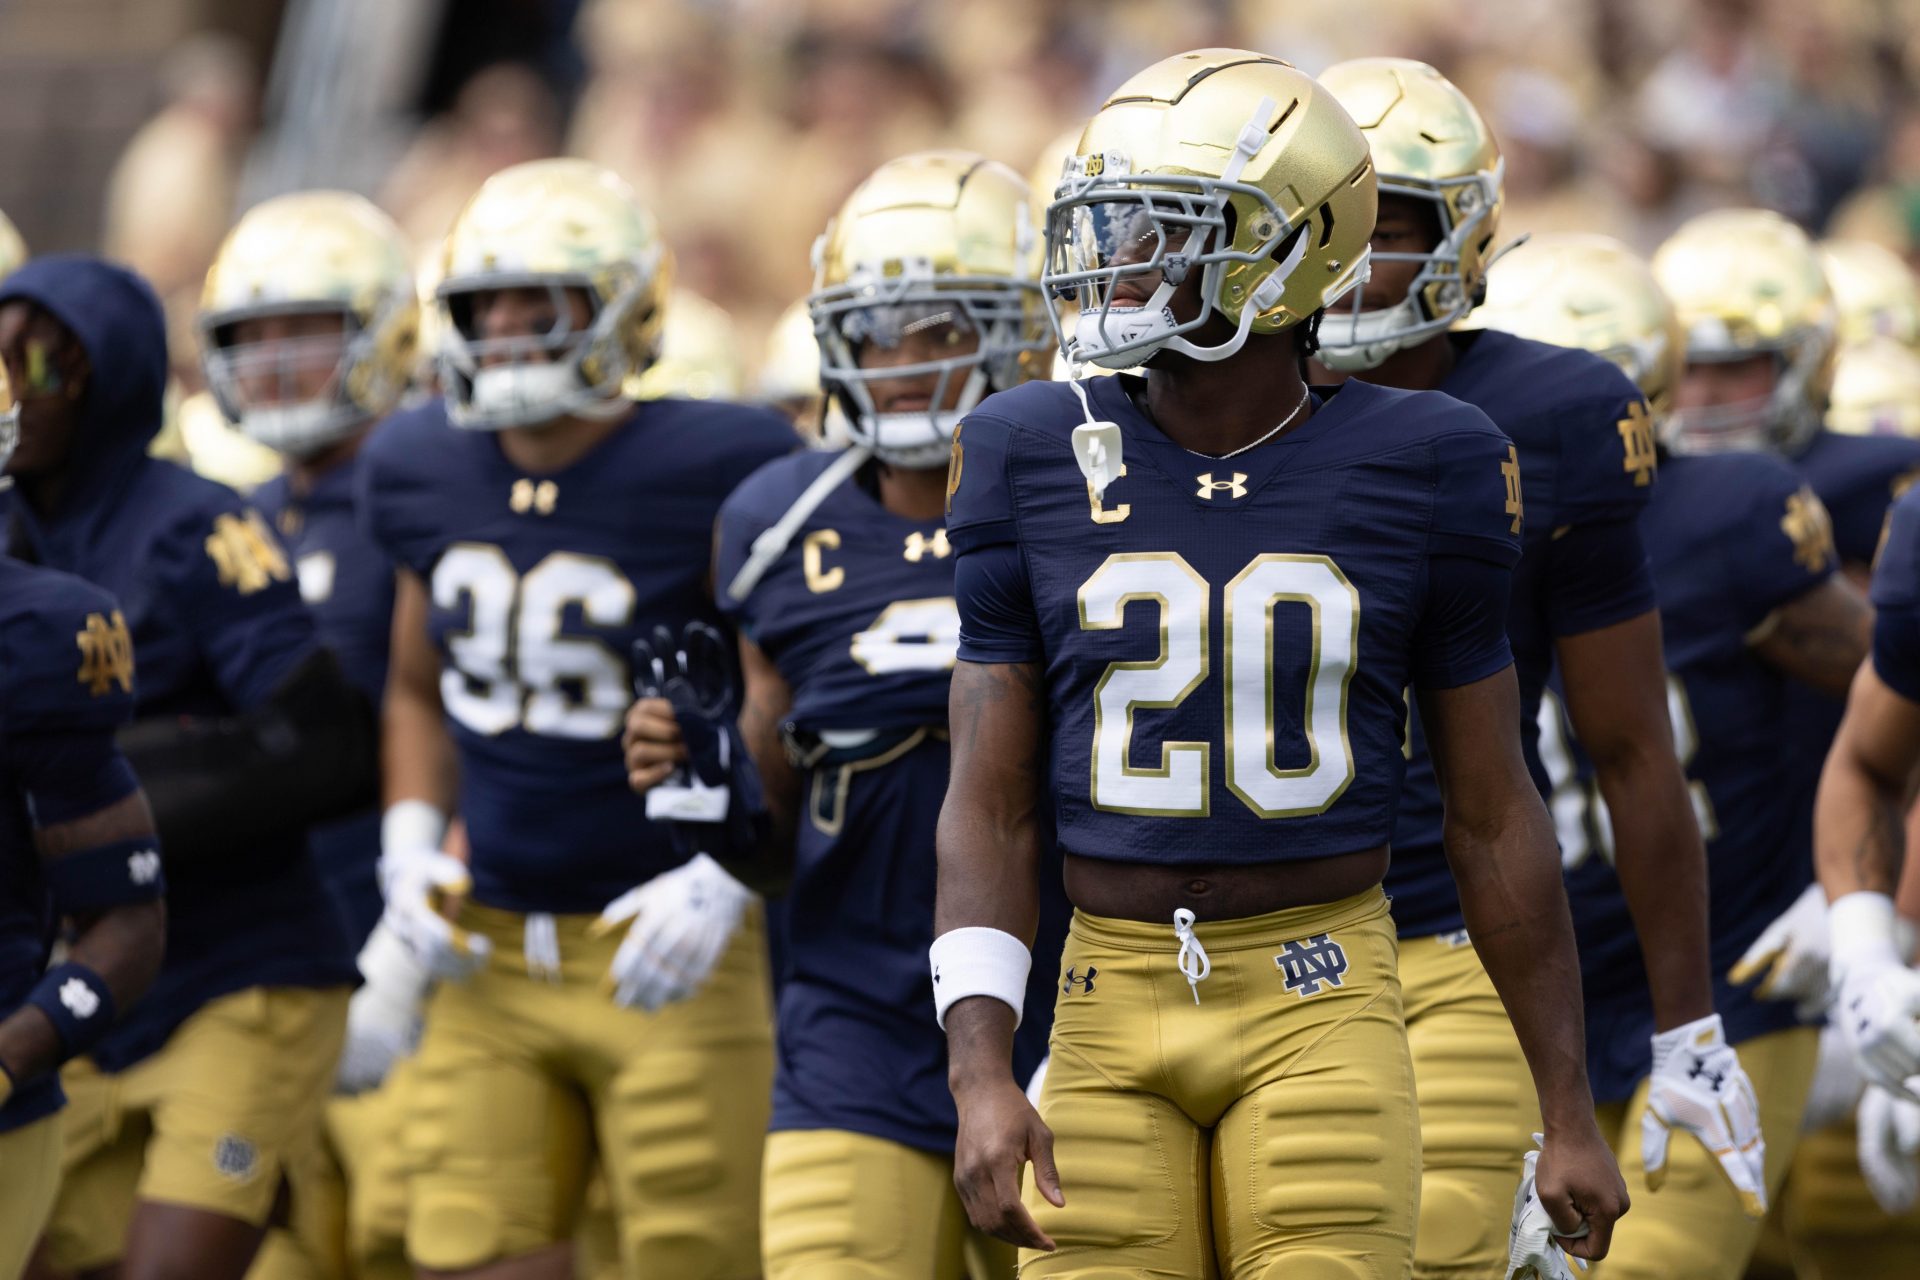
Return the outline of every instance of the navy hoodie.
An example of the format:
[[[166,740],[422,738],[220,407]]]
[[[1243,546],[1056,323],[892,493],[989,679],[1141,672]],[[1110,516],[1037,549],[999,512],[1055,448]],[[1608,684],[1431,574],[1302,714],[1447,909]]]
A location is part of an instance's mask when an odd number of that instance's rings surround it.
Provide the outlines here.
[[[164,313],[149,286],[136,274],[87,255],[51,255],[33,260],[0,284],[0,302],[28,298],[56,316],[84,344],[91,371],[69,463],[70,485],[51,516],[38,517],[15,491],[0,496],[14,555],[86,578],[119,598],[132,633],[138,674],[135,718],[226,715],[259,706],[319,644],[283,553],[263,520],[231,490],[146,453],[161,424],[167,365]],[[215,997],[254,986],[332,986],[356,980],[344,924],[314,870],[301,830],[290,829],[248,862],[196,870],[169,865],[167,953],[160,978],[92,1055],[103,1070],[120,1071],[161,1048],[182,1022]]]

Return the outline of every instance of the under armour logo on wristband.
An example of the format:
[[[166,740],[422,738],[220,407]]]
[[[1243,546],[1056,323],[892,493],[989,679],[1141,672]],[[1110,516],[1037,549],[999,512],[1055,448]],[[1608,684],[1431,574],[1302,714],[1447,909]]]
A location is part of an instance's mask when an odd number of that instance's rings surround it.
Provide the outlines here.
[[[1304,998],[1316,996],[1328,987],[1339,987],[1349,964],[1343,948],[1324,933],[1314,938],[1284,943],[1283,952],[1275,957],[1275,963],[1282,973],[1284,988]]]
[[[99,996],[83,981],[77,977],[66,980],[59,989],[59,998],[63,1006],[69,1010],[76,1019],[84,1020],[92,1017],[98,1012],[100,1004]]]

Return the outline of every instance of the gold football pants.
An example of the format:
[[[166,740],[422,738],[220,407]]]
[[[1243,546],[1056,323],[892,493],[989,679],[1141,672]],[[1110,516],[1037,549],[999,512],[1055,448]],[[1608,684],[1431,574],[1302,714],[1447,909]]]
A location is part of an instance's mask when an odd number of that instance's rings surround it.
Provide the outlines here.
[[[1339,902],[1195,926],[1212,972],[1192,988],[1183,974],[1172,926],[1075,915],[1062,959],[1062,982],[1039,1113],[1053,1131],[1065,1207],[1048,1205],[1028,1180],[1024,1202],[1059,1247],[1055,1253],[1021,1252],[1022,1278],[1198,1280],[1403,1280],[1409,1265],[1419,1189],[1420,1152],[1392,926],[1384,895],[1376,888]]]
[[[1617,1224],[1608,1257],[1589,1273],[1590,1280],[1739,1280],[1760,1236],[1762,1222],[1748,1217],[1718,1164],[1698,1141],[1681,1132],[1671,1135],[1666,1181],[1658,1192],[1648,1189],[1641,1154],[1640,1118],[1646,1104],[1649,1083],[1643,1080],[1630,1100],[1597,1108],[1601,1131],[1613,1141],[1631,1201],[1631,1211]],[[1818,1033],[1815,1028],[1794,1028],[1755,1037],[1735,1046],[1757,1096],[1766,1148],[1765,1173],[1769,1200],[1777,1196],[1792,1162],[1817,1057]]]
[[[1476,1280],[1499,1273],[1506,1261],[1509,1229],[1524,1156],[1540,1128],[1540,1113],[1531,1074],[1507,1013],[1474,948],[1461,933],[1402,940],[1399,971],[1405,994],[1407,1033],[1414,1068],[1422,1144],[1421,1199],[1413,1275],[1424,1280]]]
[[[1781,1215],[1788,1248],[1799,1280],[1894,1280],[1920,1269],[1920,1207],[1895,1217],[1885,1213],[1873,1198],[1858,1167],[1856,1127],[1850,1122],[1806,1134],[1793,1158]]]
[[[524,957],[525,915],[468,905],[461,922],[493,940],[491,963],[465,983],[442,983],[431,998],[407,1099],[403,1141],[410,1170],[407,1251],[418,1267],[458,1272],[569,1240],[575,1230],[591,1163],[604,1169],[629,1274],[678,1280],[745,1280],[759,1275],[759,1180],[773,1066],[768,965],[760,909],[750,909],[708,982],[697,994],[650,1014],[617,1006],[602,986],[621,936],[590,937],[591,915],[555,919],[561,970],[552,980],[531,975]]]
[[[62,1134],[61,1117],[57,1113],[0,1134],[0,1280],[13,1280],[20,1275],[51,1212],[60,1183]]]

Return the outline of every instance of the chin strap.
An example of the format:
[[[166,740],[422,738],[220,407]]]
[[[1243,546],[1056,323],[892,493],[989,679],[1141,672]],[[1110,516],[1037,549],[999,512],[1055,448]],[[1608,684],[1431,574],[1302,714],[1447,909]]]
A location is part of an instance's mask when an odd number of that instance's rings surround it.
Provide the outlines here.
[[[743,601],[787,548],[802,525],[836,488],[856,472],[872,455],[870,448],[856,445],[848,448],[821,472],[778,521],[755,538],[748,558],[726,588],[727,595],[735,602]]]

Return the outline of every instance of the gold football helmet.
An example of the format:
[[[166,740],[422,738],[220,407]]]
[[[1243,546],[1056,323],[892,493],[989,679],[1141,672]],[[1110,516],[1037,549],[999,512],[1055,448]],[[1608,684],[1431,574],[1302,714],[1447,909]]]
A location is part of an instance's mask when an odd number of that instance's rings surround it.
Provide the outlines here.
[[[1339,103],[1321,85],[1282,60],[1243,50],[1207,48],[1154,63],[1115,91],[1088,124],[1047,213],[1047,300],[1062,347],[1070,361],[1120,369],[1142,363],[1162,348],[1211,362],[1231,356],[1251,334],[1276,334],[1311,318],[1365,279],[1376,204],[1374,175],[1365,140]],[[1175,289],[1194,271],[1200,271],[1200,310],[1189,320],[1176,319],[1168,304]],[[1218,314],[1236,329],[1233,338],[1208,347],[1187,338]],[[1153,287],[1146,301],[1115,303],[1117,285],[1133,279]]]
[[[820,382],[845,412],[851,440],[892,465],[914,469],[946,465],[953,428],[987,394],[1045,374],[1048,339],[1038,281],[1037,245],[1026,183],[1011,168],[965,151],[924,151],[886,162],[850,195],[815,247],[816,283],[807,301],[821,355]],[[978,337],[973,350],[915,364],[862,369],[858,354],[867,343],[893,349],[909,334],[938,327],[957,343],[969,334]],[[938,374],[928,409],[879,414],[869,389],[875,382]],[[956,402],[948,393],[956,384],[961,389]]]
[[[731,314],[711,301],[686,289],[675,289],[670,296],[656,362],[628,380],[627,393],[636,401],[669,397],[701,400],[738,398],[744,386],[739,337]]]
[[[1774,212],[1732,208],[1700,215],[1683,224],[1659,249],[1653,259],[1654,274],[1672,300],[1686,333],[1689,362],[1739,361],[1764,353],[1775,357],[1778,373],[1772,393],[1746,402],[1675,411],[1667,444],[1674,452],[1704,452],[1771,447],[1792,451],[1817,429],[1831,381],[1835,349],[1835,308],[1814,244],[1797,226]]]
[[[26,262],[29,254],[23,238],[10,218],[0,211],[0,278],[4,278]]]
[[[253,441],[289,455],[306,455],[334,443],[392,410],[409,384],[418,330],[418,311],[407,247],[400,231],[387,216],[361,196],[339,191],[310,191],[275,197],[250,209],[225,238],[205,279],[198,320],[207,384],[223,414]],[[339,317],[340,332],[237,343],[235,329],[242,321],[306,316]],[[319,394],[299,395],[302,386],[321,385]]]
[[[628,410],[621,391],[628,377],[646,369],[657,357],[671,275],[670,260],[654,221],[622,178],[582,159],[555,159],[518,164],[489,177],[458,217],[446,241],[438,297],[442,314],[441,369],[450,418],[456,425],[486,430],[535,424],[570,415],[614,417]],[[548,332],[531,337],[486,338],[474,326],[474,294],[512,288],[544,289],[552,296],[555,320]],[[570,288],[585,293],[591,314],[583,328],[574,329],[566,294]]]
[[[1838,355],[1825,425],[1835,431],[1856,435],[1887,434],[1920,439],[1920,355],[1890,337],[1876,336],[1841,348]]]
[[[1492,254],[1503,200],[1504,162],[1491,132],[1470,99],[1432,67],[1409,58],[1361,58],[1337,64],[1322,73],[1321,82],[1350,114],[1367,140],[1378,176],[1379,193],[1428,201],[1436,211],[1440,240],[1425,253],[1374,253],[1373,262],[1418,262],[1419,270],[1403,299],[1381,310],[1363,311],[1360,293],[1322,322],[1320,360],[1330,368],[1349,372],[1375,368],[1391,355],[1444,332],[1479,303]]]
[[[1644,260],[1618,241],[1597,234],[1539,234],[1500,257],[1486,272],[1485,301],[1457,327],[1497,329],[1550,344],[1587,350],[1606,358],[1626,372],[1647,399],[1657,422],[1666,418],[1685,360],[1685,336],[1674,310]]]
[[[1838,239],[1821,242],[1817,248],[1838,312],[1838,339],[1843,345],[1863,342],[1874,336],[1887,336],[1911,347],[1920,346],[1920,282],[1899,255],[1881,245],[1865,240]]]
[[[757,397],[785,414],[808,440],[818,441],[821,436],[822,389],[820,383],[820,351],[806,299],[802,298],[785,309],[772,327],[755,388]]]

